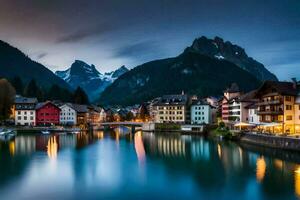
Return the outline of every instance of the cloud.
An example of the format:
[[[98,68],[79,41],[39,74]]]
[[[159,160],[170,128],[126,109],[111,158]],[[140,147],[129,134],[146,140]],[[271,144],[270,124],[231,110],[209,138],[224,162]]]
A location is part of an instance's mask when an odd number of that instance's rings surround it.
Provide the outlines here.
[[[156,42],[151,40],[146,40],[148,41],[143,41],[139,42],[124,46],[116,50],[114,54],[116,58],[117,57],[137,58],[143,57],[160,56],[158,57],[162,56],[163,52],[160,45]]]
[[[112,30],[113,29],[111,25],[105,24],[103,24],[96,27],[88,28],[89,29],[84,29],[68,34],[65,35],[60,38],[58,38],[56,42],[59,43],[72,43],[80,41],[93,36],[100,35]]]
[[[49,54],[44,52],[43,53],[39,53],[36,57],[38,60],[43,58],[47,56]]]

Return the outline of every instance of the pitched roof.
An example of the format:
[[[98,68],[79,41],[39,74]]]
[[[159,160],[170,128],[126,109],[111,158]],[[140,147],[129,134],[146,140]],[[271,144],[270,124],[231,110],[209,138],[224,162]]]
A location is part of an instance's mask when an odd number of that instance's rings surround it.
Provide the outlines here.
[[[72,103],[72,106],[74,109],[75,110],[77,111],[75,112],[84,113],[88,112],[88,108],[87,105],[73,104]]]
[[[282,95],[287,95],[296,96],[297,94],[297,90],[292,82],[288,82],[270,81],[265,81],[263,85],[258,89],[258,93],[262,91],[263,89],[268,88],[273,88],[278,93]]]
[[[232,83],[230,87],[225,90],[225,92],[231,93],[235,93],[240,91],[238,85],[236,83]]]
[[[35,105],[37,106],[35,108],[36,110],[41,108],[47,104],[51,104],[59,109],[60,109],[58,106],[50,101],[45,101],[47,102],[41,102]]]
[[[241,102],[250,102],[257,101],[256,98],[256,96],[257,90],[253,90],[249,92],[240,96],[239,98]]]
[[[15,99],[15,103],[28,103],[33,104],[38,102],[37,98],[32,98],[20,97],[16,97]]]
[[[188,96],[186,95],[165,95],[161,97],[155,104],[156,105],[184,105],[186,104],[188,100]]]

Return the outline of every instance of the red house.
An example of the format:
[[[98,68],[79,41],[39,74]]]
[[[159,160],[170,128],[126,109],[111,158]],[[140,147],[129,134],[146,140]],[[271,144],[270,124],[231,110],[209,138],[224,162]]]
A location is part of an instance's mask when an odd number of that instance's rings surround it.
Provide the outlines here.
[[[60,122],[60,108],[51,102],[49,101],[46,102],[37,104],[36,109],[36,124],[39,125],[58,125]]]

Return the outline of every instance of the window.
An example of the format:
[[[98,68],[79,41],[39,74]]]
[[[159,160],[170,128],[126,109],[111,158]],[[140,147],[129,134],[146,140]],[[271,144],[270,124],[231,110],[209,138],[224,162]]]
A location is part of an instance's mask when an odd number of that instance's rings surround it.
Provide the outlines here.
[[[18,111],[18,115],[21,115],[21,111]]]
[[[291,101],[291,96],[285,96],[285,100],[287,101]]]
[[[33,115],[33,112],[31,110],[30,114]]]
[[[18,116],[18,120],[21,120],[21,116]],[[299,115],[299,117],[300,117],[300,116]]]
[[[287,115],[289,116],[286,116],[286,120],[292,120],[292,116],[291,115]]]
[[[28,113],[25,111],[24,114],[25,115]]]
[[[24,116],[24,120],[27,120],[27,116]]]
[[[30,120],[33,120],[33,117],[31,115]]]
[[[292,110],[292,105],[286,105],[286,110]]]

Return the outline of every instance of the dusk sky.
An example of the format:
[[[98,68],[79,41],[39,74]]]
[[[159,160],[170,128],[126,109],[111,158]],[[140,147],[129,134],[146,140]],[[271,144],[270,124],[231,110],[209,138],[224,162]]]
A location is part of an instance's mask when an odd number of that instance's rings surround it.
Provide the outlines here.
[[[160,0],[90,0],[86,1],[66,0],[0,0],[0,39],[17,47],[27,54],[33,59],[44,64],[53,71],[65,69],[76,59],[80,59],[90,64],[95,64],[100,72],[110,71],[122,65],[131,68],[150,60],[176,56],[192,43],[195,38],[203,35],[209,37],[219,36],[244,48],[249,55],[262,63],[281,80],[288,80],[292,77],[300,78],[300,0]]]

